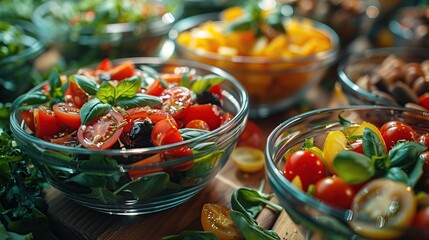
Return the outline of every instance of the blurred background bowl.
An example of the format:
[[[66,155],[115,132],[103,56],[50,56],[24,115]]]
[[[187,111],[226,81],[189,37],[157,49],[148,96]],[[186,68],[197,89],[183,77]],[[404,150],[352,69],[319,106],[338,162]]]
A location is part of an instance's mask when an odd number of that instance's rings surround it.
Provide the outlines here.
[[[308,239],[368,239],[354,233],[348,224],[353,218],[353,212],[349,210],[342,210],[323,203],[299,189],[284,176],[285,162],[285,156],[290,149],[300,148],[306,139],[314,138],[314,145],[322,149],[328,132],[343,129],[338,117],[340,113],[343,118],[354,123],[369,122],[378,127],[387,121],[394,120],[403,121],[411,126],[420,134],[429,132],[429,116],[427,112],[399,107],[367,106],[362,105],[360,106],[345,106],[334,108],[327,108],[315,110],[298,115],[283,122],[272,131],[268,137],[265,151],[266,163],[266,177],[274,193],[288,214],[298,227]],[[429,234],[428,229],[410,228],[400,230],[404,232],[400,239],[418,239]]]
[[[340,63],[338,70],[340,84],[350,104],[367,104],[371,105],[376,104],[395,106],[419,107],[422,97],[429,92],[429,73],[428,69],[429,63],[429,49],[423,48],[415,48],[399,47],[397,48],[388,48],[368,49],[358,53],[352,53],[347,56]]]
[[[35,9],[32,18],[34,23],[43,29],[42,34],[60,53],[68,63],[77,63],[81,66],[105,58],[138,57],[155,56],[163,43],[170,28],[183,14],[184,9],[182,0],[157,0],[135,1],[131,0],[121,1],[116,0],[102,1],[94,1],[90,0],[80,1],[47,1]]]
[[[0,18],[0,25],[0,90],[1,102],[7,102],[12,101],[18,96],[33,87],[33,76],[34,70],[33,63],[45,50],[45,42],[39,38],[38,31],[35,25],[28,21],[18,19]]]
[[[281,10],[285,22],[281,22],[286,26],[290,20],[296,28],[291,30],[290,36],[297,39],[304,38],[299,32],[292,32],[300,29],[307,33],[313,31],[307,29],[311,26],[320,31],[315,35],[322,34],[330,45],[328,49],[306,54],[304,53],[307,46],[300,46],[288,43],[293,39],[283,41],[281,37],[268,43],[259,39],[254,41],[250,47],[246,39],[246,33],[239,32],[236,39],[232,34],[227,37],[220,35],[215,38],[205,39],[205,34],[212,35],[206,31],[199,33],[196,29],[202,26],[222,32],[224,18],[221,16],[236,14],[237,7],[228,13],[210,13],[193,16],[182,20],[175,24],[169,34],[170,39],[174,40],[176,52],[179,57],[189,59],[219,67],[236,77],[244,86],[249,96],[250,102],[250,117],[255,118],[267,117],[286,109],[299,101],[308,90],[319,83],[328,68],[336,61],[339,50],[339,42],[338,35],[328,25],[306,18],[287,16],[291,12],[290,6],[286,5]],[[271,56],[262,54],[258,56],[240,55],[240,51],[260,48],[264,51],[270,52]],[[219,42],[232,40],[236,41],[224,44],[237,45],[233,52],[238,50],[239,54],[219,53],[225,49],[231,50],[230,47],[219,46]],[[183,44],[181,37],[189,35],[191,40],[200,41],[201,45],[196,47]],[[315,37],[313,41],[322,46],[322,42]],[[289,56],[283,56],[283,51],[288,52]],[[300,53],[291,53],[293,49]],[[312,50],[318,47],[308,47]],[[265,48],[257,44],[265,45]],[[214,23],[212,27],[209,26]]]
[[[155,68],[159,72],[172,73],[178,67],[186,67],[195,69],[197,75],[215,74],[227,79],[221,83],[224,100],[223,109],[234,115],[231,121],[206,134],[178,143],[155,147],[127,149],[92,150],[84,148],[72,147],[55,144],[39,139],[25,131],[25,127],[20,113],[16,111],[11,113],[11,128],[20,149],[29,156],[34,164],[43,174],[50,184],[62,192],[68,197],[76,202],[95,210],[111,214],[126,215],[146,214],[172,208],[190,199],[207,185],[223,167],[236,144],[237,140],[245,125],[248,114],[248,98],[242,86],[232,76],[217,68],[193,62],[181,60],[162,60],[158,58],[128,58],[113,61],[114,65],[127,59],[133,61],[136,66],[145,65]],[[181,157],[162,162],[157,161],[153,162],[149,159],[147,164],[135,165],[122,163],[120,159],[142,159],[186,146],[193,148],[198,145],[200,149],[189,156]],[[131,180],[134,174],[142,174],[142,178]],[[46,84],[40,84],[33,91],[41,88]],[[184,165],[193,167],[185,169],[179,168]]]

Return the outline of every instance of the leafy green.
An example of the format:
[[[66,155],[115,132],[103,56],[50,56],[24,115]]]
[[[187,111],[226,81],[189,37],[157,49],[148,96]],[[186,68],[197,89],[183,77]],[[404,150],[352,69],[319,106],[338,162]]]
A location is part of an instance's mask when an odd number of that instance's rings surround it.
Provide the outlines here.
[[[74,74],[69,81],[75,81],[80,88],[90,95],[95,95],[97,92],[99,87],[97,83],[86,76],[82,75]]]
[[[153,96],[146,94],[141,94],[137,93],[134,97],[126,98],[127,97],[122,98],[122,97],[117,99],[116,101],[116,105],[121,107],[125,109],[129,109],[137,107],[144,106],[154,107],[158,105],[162,102],[160,98],[155,96]]]
[[[224,78],[221,77],[217,75],[205,75],[203,78],[196,81],[191,82],[191,84],[190,89],[196,93],[197,94],[201,93],[204,91],[206,91],[211,87],[215,85],[219,84],[224,81]]]
[[[364,182],[374,176],[375,172],[374,164],[372,160],[368,157],[362,154],[351,151],[343,151],[338,154],[335,158],[333,162],[333,167],[340,178],[346,182],[352,184],[356,184]],[[353,169],[353,171],[350,170]]]
[[[280,240],[280,237],[273,231],[265,229],[254,223],[255,222],[254,220],[247,217],[246,215],[239,211],[234,210],[230,210],[230,215],[232,219],[246,240],[258,240],[262,239],[269,240]]]
[[[399,167],[406,170],[413,166],[416,162],[420,154],[421,153],[427,149],[427,148],[424,144],[416,142],[403,142],[396,144],[389,152],[389,157],[391,161],[391,166],[394,167]]]
[[[162,240],[218,240],[217,236],[213,233],[212,232],[200,231],[183,231],[179,235],[175,235],[167,236],[160,239]]]
[[[96,98],[93,99],[84,104],[80,110],[80,116],[82,124],[87,124],[101,116],[105,115],[106,114],[111,110],[112,106],[110,104],[102,103],[100,99]]]
[[[146,65],[142,65],[141,67],[140,65],[140,69],[144,71],[148,76],[154,79],[156,79],[160,81],[161,85],[163,88],[167,88],[168,86],[167,82],[163,79],[159,73],[153,68]]]
[[[363,131],[363,140],[362,144],[363,150],[365,155],[369,157],[376,156],[381,156],[385,155],[383,145],[377,134],[372,130],[369,128],[365,127]]]

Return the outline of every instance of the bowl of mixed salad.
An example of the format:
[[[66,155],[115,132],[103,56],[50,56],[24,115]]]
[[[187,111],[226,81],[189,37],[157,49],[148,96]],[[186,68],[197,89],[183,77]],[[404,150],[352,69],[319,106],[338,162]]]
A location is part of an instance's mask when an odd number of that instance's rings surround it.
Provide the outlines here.
[[[266,170],[267,178],[274,192],[293,221],[304,231],[316,238],[329,239],[418,239],[428,236],[429,212],[429,151],[429,112],[399,107],[373,106],[361,105],[314,110],[288,119],[271,132],[266,144]]]
[[[93,0],[77,1],[70,0],[66,1],[47,1],[35,9],[32,19],[42,30],[41,32],[48,41],[60,51],[66,61],[79,60],[80,64],[84,59],[88,62],[105,57],[111,58],[155,56],[163,42],[169,29],[182,15],[184,10],[182,0],[146,0],[142,1],[130,0]]]
[[[53,70],[47,81],[15,100],[12,106],[11,129],[21,150],[30,157],[36,168],[42,172],[50,184],[78,203],[101,212],[124,215],[146,214],[172,208],[191,198],[208,184],[224,166],[244,127],[248,114],[248,98],[242,86],[231,76],[218,68],[183,60],[162,60],[158,58],[128,58],[113,60],[105,59],[97,65],[86,67],[63,75]]]
[[[168,36],[175,42],[177,54],[182,57],[195,60],[222,68],[237,78],[244,86],[249,95],[250,103],[250,117],[265,117],[286,109],[297,103],[311,87],[318,84],[328,69],[336,60],[339,49],[339,38],[333,29],[322,23],[311,19],[291,15],[293,12],[290,6],[272,1],[261,1],[253,0],[247,2],[243,5],[230,7],[220,12],[197,15],[182,20],[173,26]],[[267,6],[267,2],[273,3]]]
[[[34,71],[33,64],[37,57],[38,57],[44,52],[45,46],[44,42],[38,37],[36,26],[30,22],[23,20],[2,18],[0,21],[0,63],[1,67],[0,72],[0,93],[3,102],[10,102],[14,100],[14,98],[27,91],[33,86],[32,81],[33,81],[32,74]]]

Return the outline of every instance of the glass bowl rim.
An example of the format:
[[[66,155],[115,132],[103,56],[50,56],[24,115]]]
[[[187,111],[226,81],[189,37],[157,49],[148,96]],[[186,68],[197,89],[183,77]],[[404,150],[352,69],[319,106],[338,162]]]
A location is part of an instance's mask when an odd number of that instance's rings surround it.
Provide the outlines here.
[[[267,138],[265,149],[266,165],[266,172],[268,172],[276,177],[274,180],[282,183],[281,188],[282,190],[286,190],[287,193],[292,194],[294,198],[302,202],[303,204],[311,206],[332,216],[342,219],[348,214],[349,209],[343,210],[325,204],[306,194],[297,188],[282,175],[281,172],[273,162],[272,155],[276,153],[271,151],[270,146],[276,146],[275,142],[288,126],[299,120],[314,116],[324,112],[335,111],[349,111],[364,110],[368,111],[375,110],[406,112],[411,112],[429,117],[429,111],[427,112],[415,109],[402,107],[393,106],[371,105],[353,105],[349,106],[328,107],[312,110],[292,117],[284,121],[271,131]]]
[[[304,57],[299,57],[290,59],[284,58],[272,59],[261,57],[242,56],[226,57],[214,53],[193,51],[192,49],[182,46],[176,42],[178,34],[189,29],[197,27],[208,20],[219,19],[219,12],[212,12],[192,16],[180,20],[174,24],[168,34],[169,39],[174,42],[176,47],[180,50],[194,54],[211,60],[224,61],[229,61],[234,63],[253,64],[279,64],[283,63],[318,62],[327,59],[332,59],[332,63],[335,60],[340,50],[339,36],[331,27],[323,23],[313,19],[300,16],[291,16],[291,18],[311,21],[317,28],[327,32],[332,45],[332,47],[328,50]],[[309,65],[303,65],[304,69]]]
[[[360,62],[367,58],[387,56],[391,54],[403,52],[407,54],[411,52],[419,54],[421,56],[427,56],[429,60],[429,49],[421,47],[388,47],[384,48],[376,48],[366,49],[361,52],[354,52],[348,53],[344,55],[342,60],[340,60],[337,71],[339,79],[340,84],[350,90],[365,98],[386,105],[391,106],[402,107],[396,103],[380,97],[369,92],[365,90],[352,81],[346,73],[345,69],[349,66],[349,64],[352,59]]]
[[[78,147],[70,147],[48,142],[38,138],[26,132],[21,126],[16,117],[19,112],[16,110],[12,111],[10,115],[10,121],[11,129],[15,134],[16,137],[22,138],[30,144],[34,144],[47,149],[63,152],[72,152],[78,154],[116,155],[131,154],[146,154],[155,153],[173,148],[183,147],[191,143],[205,139],[216,137],[232,128],[236,128],[241,122],[247,119],[249,108],[249,102],[248,97],[242,85],[231,75],[222,69],[212,66],[188,60],[178,59],[165,59],[153,57],[132,57],[130,58],[123,58],[113,59],[112,62],[118,62],[127,60],[131,60],[135,63],[140,64],[155,64],[160,66],[172,64],[171,65],[185,66],[194,68],[212,73],[217,74],[223,77],[234,86],[238,90],[236,93],[242,101],[237,113],[233,118],[224,125],[204,135],[181,142],[162,146],[157,146],[146,148],[118,149],[98,150],[94,150]],[[44,83],[43,82],[26,93],[28,93],[40,89]]]
[[[391,20],[389,20],[388,24],[388,28],[391,32],[397,36],[410,40],[413,38],[414,33],[409,29],[405,29],[401,28],[401,24],[400,22],[404,16],[405,12],[418,13],[424,15],[425,11],[429,9],[429,6],[419,5],[415,6],[407,6],[397,9]]]

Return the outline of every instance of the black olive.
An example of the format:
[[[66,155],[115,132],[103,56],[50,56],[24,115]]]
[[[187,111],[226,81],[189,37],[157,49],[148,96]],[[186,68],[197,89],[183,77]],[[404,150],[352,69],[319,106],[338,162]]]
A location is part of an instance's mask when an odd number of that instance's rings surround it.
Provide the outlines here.
[[[153,144],[151,140],[151,133],[154,126],[154,124],[148,121],[138,121],[134,122],[130,132],[129,137],[131,144],[132,145],[127,148],[136,148],[149,147],[153,146]]]
[[[207,91],[203,91],[203,92],[197,95],[197,102],[200,104],[213,104],[221,107],[221,103],[219,97]]]

